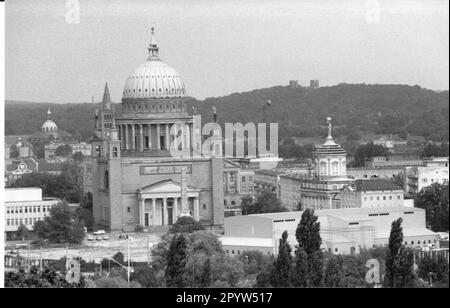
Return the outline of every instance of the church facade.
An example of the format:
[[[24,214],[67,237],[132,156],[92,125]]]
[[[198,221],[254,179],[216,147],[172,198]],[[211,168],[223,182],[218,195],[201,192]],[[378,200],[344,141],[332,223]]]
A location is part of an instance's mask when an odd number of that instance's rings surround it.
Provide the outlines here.
[[[180,215],[189,215],[208,226],[219,226],[223,224],[224,210],[223,173],[237,166],[220,156],[194,156],[194,148],[199,148],[201,140],[195,140],[196,121],[200,117],[188,113],[186,88],[178,73],[159,58],[159,49],[152,29],[151,41],[148,49],[149,55],[146,61],[135,69],[125,82],[122,98],[122,113],[117,115],[111,102],[108,86],[105,87],[101,108],[95,113],[95,135],[92,141],[92,172],[94,217],[97,225],[113,230],[129,230],[139,225],[144,227],[165,226],[175,223]],[[174,146],[181,155],[173,156],[172,151]]]

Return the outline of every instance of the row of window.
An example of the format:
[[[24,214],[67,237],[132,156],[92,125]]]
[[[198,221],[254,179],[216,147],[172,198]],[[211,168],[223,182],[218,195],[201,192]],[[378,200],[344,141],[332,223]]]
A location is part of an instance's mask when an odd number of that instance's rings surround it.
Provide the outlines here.
[[[6,212],[7,214],[22,213],[40,213],[41,211],[41,206],[17,206],[15,207],[8,207],[6,208]],[[49,212],[51,207],[51,205],[42,205],[42,212]]]
[[[137,104],[128,104],[127,109],[131,111],[146,111],[159,112],[170,111],[174,112],[176,111],[178,112],[183,111],[184,107],[181,103],[168,103],[164,106],[167,107],[164,110],[164,107],[163,103],[159,103],[158,105],[154,104],[148,105],[150,104],[140,103],[141,104],[135,103]]]
[[[234,251],[236,250],[226,250],[226,253],[229,254],[230,254],[230,251],[232,255],[235,255],[237,253],[239,256],[241,253],[241,251],[239,250]],[[271,255],[271,252],[269,251],[267,251],[267,255]]]
[[[420,245],[432,244],[432,241],[430,240],[426,241],[428,240],[424,240],[422,241],[418,240],[417,244]],[[415,243],[416,242],[412,241],[411,240],[410,245],[415,245]],[[408,241],[405,241],[404,244],[407,245],[408,245]],[[437,240],[434,240],[433,243],[436,244],[437,242]]]
[[[386,199],[393,200],[393,196],[391,194],[390,196],[386,197],[388,196],[382,196],[382,200],[388,200]],[[401,199],[401,195],[397,195],[397,199],[399,200]],[[379,201],[381,197],[377,195],[376,200]],[[372,195],[370,198],[370,201],[373,201],[374,199],[374,198]],[[364,197],[364,201],[368,201],[368,197]]]
[[[23,224],[28,226],[32,226],[33,225],[38,221],[42,220],[42,218],[40,217],[33,217],[35,218],[30,218],[18,219],[20,218],[12,219],[7,219],[6,221],[6,225],[9,226],[19,226]]]
[[[368,216],[387,216],[390,214],[388,213],[375,213],[371,214],[368,214]]]

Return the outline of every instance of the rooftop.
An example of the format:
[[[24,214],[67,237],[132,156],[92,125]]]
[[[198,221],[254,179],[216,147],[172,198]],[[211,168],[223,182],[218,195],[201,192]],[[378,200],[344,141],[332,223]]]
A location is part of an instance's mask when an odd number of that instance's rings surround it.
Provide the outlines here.
[[[355,187],[356,191],[360,192],[361,191],[383,191],[404,190],[400,186],[389,180],[383,179],[359,179],[355,181]]]

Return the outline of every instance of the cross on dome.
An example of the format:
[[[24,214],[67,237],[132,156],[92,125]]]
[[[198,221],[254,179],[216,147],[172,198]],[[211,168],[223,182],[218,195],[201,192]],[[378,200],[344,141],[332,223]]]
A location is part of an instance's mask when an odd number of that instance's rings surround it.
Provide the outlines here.
[[[149,56],[148,60],[159,60],[159,48],[156,43],[155,32],[155,30],[153,26],[151,29],[151,34],[150,43],[148,49],[149,52]]]

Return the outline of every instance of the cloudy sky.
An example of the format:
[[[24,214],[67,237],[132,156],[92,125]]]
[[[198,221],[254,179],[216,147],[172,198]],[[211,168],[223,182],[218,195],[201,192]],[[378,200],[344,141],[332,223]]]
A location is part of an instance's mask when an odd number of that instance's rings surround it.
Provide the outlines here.
[[[321,0],[251,0],[247,1],[203,0],[43,0],[39,1],[13,0],[6,3],[6,99],[66,103],[91,101],[91,96],[100,101],[105,80],[109,85],[113,101],[120,101],[124,82],[133,69],[146,60],[151,26],[155,27],[162,60],[177,70],[186,84],[190,95],[200,99],[278,85],[286,85],[289,79],[297,79],[302,86],[308,84],[310,79],[319,79],[322,85],[333,85],[341,82],[354,83],[378,83],[419,85],[426,88],[441,90],[449,87],[449,9],[447,0],[400,1],[386,0],[347,0],[343,1]],[[71,13],[79,2],[79,20]]]

